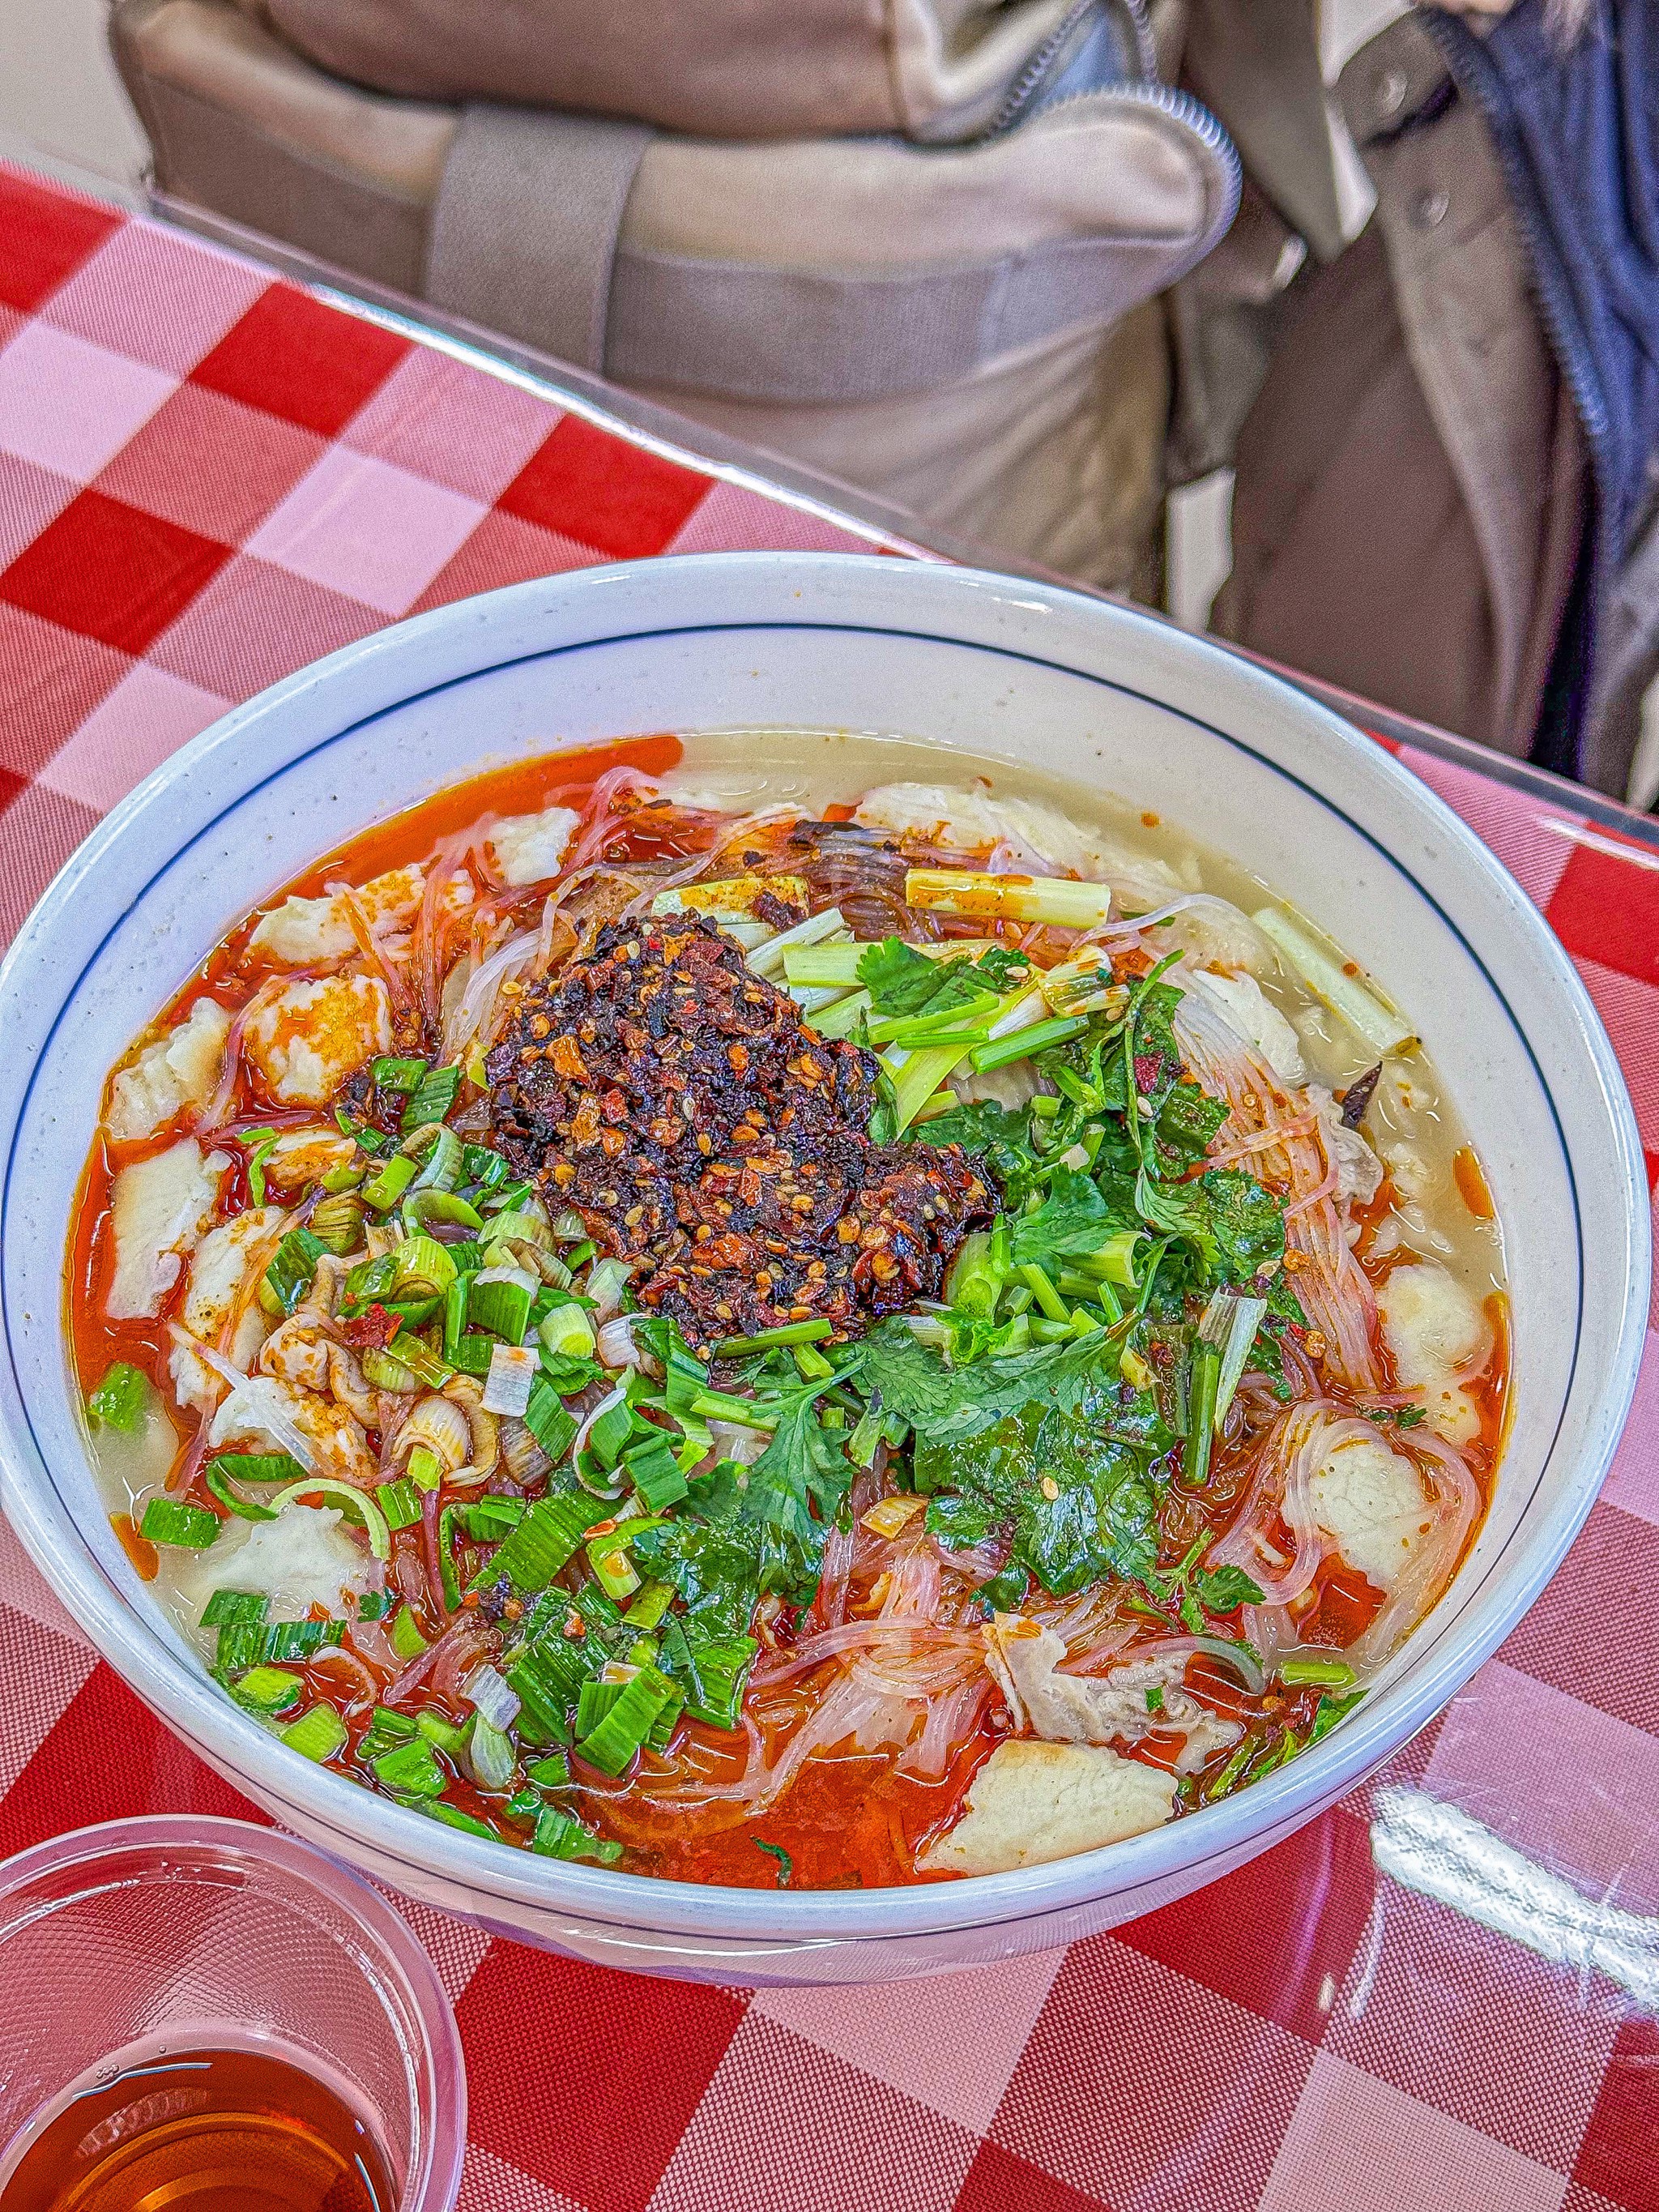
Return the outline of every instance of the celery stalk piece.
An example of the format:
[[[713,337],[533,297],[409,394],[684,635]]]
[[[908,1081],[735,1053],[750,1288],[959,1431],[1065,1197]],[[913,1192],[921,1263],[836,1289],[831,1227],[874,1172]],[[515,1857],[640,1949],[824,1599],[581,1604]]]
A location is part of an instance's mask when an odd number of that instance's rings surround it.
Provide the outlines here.
[[[769,893],[790,905],[805,906],[809,896],[805,880],[799,876],[747,874],[710,882],[689,884],[657,895],[651,903],[653,915],[692,912],[722,924],[750,922],[757,919],[754,909],[759,898]]]
[[[1099,927],[1110,918],[1112,895],[1109,886],[1064,878],[993,875],[975,871],[912,868],[906,875],[906,900],[914,908],[959,916],[1008,921],[1082,929]]]
[[[854,940],[785,946],[778,962],[788,987],[824,987],[853,988],[859,983],[859,963],[869,947]]]
[[[861,989],[836,996],[833,1003],[818,1010],[805,1010],[803,1016],[806,1023],[820,1037],[833,1041],[850,1036],[860,1019],[869,1009],[872,1002],[870,993]]]
[[[896,1109],[896,1134],[902,1134],[933,1094],[974,1048],[970,1044],[957,1043],[921,1048],[908,1052],[896,1046],[890,1047],[882,1057],[893,1079]]]
[[[1419,1042],[1414,1030],[1353,976],[1346,973],[1340,957],[1317,942],[1281,909],[1267,906],[1251,917],[1308,986],[1380,1055],[1407,1050]]]
[[[773,980],[787,968],[787,957],[792,951],[818,945],[838,937],[848,930],[840,909],[831,907],[779,933],[750,955],[748,964],[755,974]]]

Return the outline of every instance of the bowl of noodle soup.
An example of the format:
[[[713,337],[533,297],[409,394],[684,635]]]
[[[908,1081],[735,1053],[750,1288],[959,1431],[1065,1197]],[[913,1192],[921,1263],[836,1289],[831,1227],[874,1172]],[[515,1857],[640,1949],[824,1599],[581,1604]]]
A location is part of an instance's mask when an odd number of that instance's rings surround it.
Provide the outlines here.
[[[1629,1402],[1648,1305],[1647,1197],[1628,1098],[1583,987],[1532,904],[1478,841],[1376,744],[1276,679],[1149,617],[1024,581],[872,559],[771,555],[675,559],[531,583],[422,617],[332,656],[234,712],[155,772],[70,860],[5,966],[5,1507],[98,1648],[204,1757],[280,1818],[384,1880],[495,1929],[618,1965],[723,1980],[880,1979],[1048,1946],[1163,1905],[1288,1834],[1381,1762],[1468,1679],[1537,1595],[1593,1502]]]

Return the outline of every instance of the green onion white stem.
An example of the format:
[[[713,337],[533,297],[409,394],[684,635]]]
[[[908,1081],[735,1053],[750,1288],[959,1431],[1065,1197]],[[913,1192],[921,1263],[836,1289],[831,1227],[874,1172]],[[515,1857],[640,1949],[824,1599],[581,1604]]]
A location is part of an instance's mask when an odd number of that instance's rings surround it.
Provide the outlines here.
[[[1415,1031],[1356,979],[1346,973],[1341,960],[1318,943],[1281,909],[1269,907],[1259,910],[1252,919],[1312,990],[1380,1055],[1404,1050],[1418,1042]]]
[[[1109,886],[1064,878],[994,875],[980,872],[939,869],[912,869],[906,873],[906,902],[919,909],[955,915],[1083,929],[1097,927],[1110,918],[1112,895]]]

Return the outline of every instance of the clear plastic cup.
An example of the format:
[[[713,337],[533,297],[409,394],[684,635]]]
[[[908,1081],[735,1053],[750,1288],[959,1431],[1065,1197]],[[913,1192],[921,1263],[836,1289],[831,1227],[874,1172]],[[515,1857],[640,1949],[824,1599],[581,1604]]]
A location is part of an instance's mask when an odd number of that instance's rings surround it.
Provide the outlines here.
[[[104,1824],[49,1840],[0,1865],[0,2189],[37,2117],[114,2055],[137,2047],[262,2049],[322,2079],[372,2127],[397,2183],[398,2212],[451,2212],[459,2184],[465,2136],[465,2081],[454,2018],[430,1960],[404,1923],[366,1882],[287,1834],[230,1820],[161,1815]]]

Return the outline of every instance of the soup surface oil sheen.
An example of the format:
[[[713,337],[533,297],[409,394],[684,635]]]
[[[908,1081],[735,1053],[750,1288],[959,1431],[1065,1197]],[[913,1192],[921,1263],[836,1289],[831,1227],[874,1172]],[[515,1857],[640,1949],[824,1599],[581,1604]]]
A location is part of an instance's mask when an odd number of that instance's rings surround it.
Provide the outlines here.
[[[0,2189],[0,2212],[394,2212],[398,2195],[383,2154],[367,2124],[337,2093],[302,2067],[263,2051],[222,2048],[172,2051],[106,2062],[86,2086],[70,2092]]]

